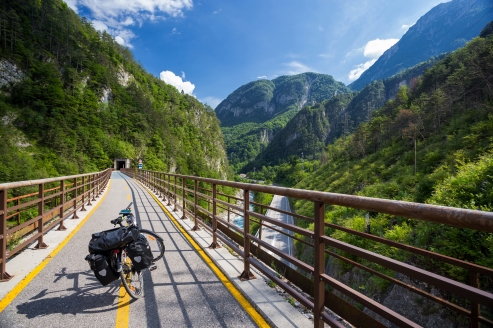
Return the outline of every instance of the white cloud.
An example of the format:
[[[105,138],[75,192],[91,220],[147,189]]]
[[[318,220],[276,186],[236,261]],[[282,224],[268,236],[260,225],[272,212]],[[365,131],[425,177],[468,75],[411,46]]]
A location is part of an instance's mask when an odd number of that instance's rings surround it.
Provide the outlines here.
[[[376,59],[382,55],[385,51],[391,47],[400,40],[398,39],[386,39],[382,40],[377,38],[377,39],[369,41],[366,45],[364,49],[364,56],[368,58]]]
[[[367,70],[372,65],[376,62],[376,59],[372,59],[372,60],[365,62],[366,63],[356,65],[354,69],[351,70],[348,76],[349,80],[352,81],[353,81],[359,78],[363,72]]]
[[[64,1],[68,6],[70,8],[76,12],[77,14],[78,12],[78,10],[76,4],[77,4],[77,0],[64,0]]]
[[[267,79],[267,76],[263,75],[265,76],[258,76],[257,79]]]
[[[173,28],[172,30],[172,34],[179,34],[181,33],[177,31],[177,28]]]
[[[364,57],[369,59],[364,63],[356,65],[349,73],[348,76],[349,81],[353,81],[359,78],[363,72],[373,65],[382,54],[400,40],[396,39],[386,39],[382,40],[377,38],[377,39],[369,41],[363,48],[356,49],[349,52],[346,56],[347,57],[353,54],[362,50]]]
[[[160,19],[166,16],[178,17],[183,15],[183,11],[193,8],[193,0],[134,0],[130,1],[122,0],[65,0],[68,6],[78,13],[80,7],[85,7],[90,13],[90,18],[96,28],[100,30],[105,30],[114,37],[117,42],[128,47],[132,47],[130,41],[136,36],[127,27],[137,25],[141,26],[143,21]]]
[[[221,103],[223,99],[217,98],[218,97],[209,96],[200,100],[202,103],[207,104],[213,108],[214,109]]]
[[[121,36],[117,36],[114,38],[117,43],[123,46],[125,46],[125,41]]]
[[[160,74],[160,79],[164,81],[166,83],[175,86],[179,91],[183,91],[185,93],[192,95],[195,85],[188,81],[184,81],[181,77],[185,78],[185,73],[183,71],[182,73],[182,77],[176,75],[173,72],[169,71],[162,71]]]
[[[305,65],[297,61],[290,61],[292,62],[281,64],[287,68],[281,73],[284,75],[293,75],[300,74],[306,72],[316,72],[316,71]]]
[[[223,10],[221,9],[214,11],[213,14],[217,14],[221,12]]]
[[[96,30],[103,31],[108,31],[109,29],[107,25],[104,22],[96,20],[91,21],[91,23]]]
[[[120,23],[124,26],[134,25],[135,23],[135,21],[130,17],[128,17],[123,21]]]
[[[412,27],[415,23],[411,24],[404,24],[400,27],[405,30],[406,33],[408,31],[410,27]]]

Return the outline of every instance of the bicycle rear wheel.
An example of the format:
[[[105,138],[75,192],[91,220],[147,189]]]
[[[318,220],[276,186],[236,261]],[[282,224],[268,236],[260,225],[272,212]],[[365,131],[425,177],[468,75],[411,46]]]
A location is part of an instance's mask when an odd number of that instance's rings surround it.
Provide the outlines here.
[[[136,299],[140,298],[144,296],[144,286],[142,272],[133,270],[133,265],[130,259],[126,255],[125,251],[123,251],[122,256],[122,270],[120,274],[120,278],[123,286],[132,298]]]
[[[145,237],[148,242],[153,255],[153,260],[151,261],[155,262],[162,258],[164,255],[165,248],[164,244],[163,239],[153,232],[145,229],[140,229],[140,233]]]

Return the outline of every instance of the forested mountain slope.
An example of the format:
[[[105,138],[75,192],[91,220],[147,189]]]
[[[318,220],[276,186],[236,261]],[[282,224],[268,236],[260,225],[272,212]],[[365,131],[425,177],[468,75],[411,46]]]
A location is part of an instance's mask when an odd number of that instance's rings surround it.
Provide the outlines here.
[[[359,125],[353,134],[338,139],[327,147],[327,162],[314,172],[301,174],[302,180],[295,186],[299,188],[450,206],[488,211],[493,209],[493,34],[483,38],[476,38],[465,47],[448,56],[426,72],[411,88],[404,87],[400,89],[395,99],[388,101],[372,115],[370,120]],[[405,219],[389,215],[370,213],[371,233],[380,236],[485,266],[493,267],[493,234]],[[330,231],[332,237],[456,279],[465,283],[469,282],[469,271],[445,264],[424,262],[418,257],[360,239],[340,231]],[[328,270],[349,285],[356,284],[347,277],[356,277],[364,287],[361,291],[368,295],[384,295],[390,284],[376,277],[366,280],[365,276],[355,271],[344,276],[344,265],[334,260]],[[325,212],[325,221],[362,231],[367,231],[366,212],[331,206]],[[293,205],[298,213],[313,216],[313,203],[298,201]],[[299,243],[298,256],[309,260],[313,254]],[[487,290],[493,290],[493,285],[488,277],[482,277],[480,285]],[[411,319],[426,326],[425,317],[417,313]],[[455,318],[436,316],[441,323]],[[484,308],[483,315],[493,319],[493,314]],[[459,298],[450,300],[466,307]],[[381,270],[376,264],[365,263],[374,269]],[[296,164],[296,172],[301,170],[300,164]],[[463,325],[459,322],[454,322],[458,327]],[[387,269],[386,274],[394,274]]]
[[[431,57],[452,51],[461,47],[468,41],[477,36],[483,27],[493,19],[493,2],[489,0],[454,0],[439,4],[424,15],[412,26],[396,44],[389,49],[368,69],[355,81],[349,85],[352,90],[360,90],[373,81],[387,78],[405,69],[427,60]]]
[[[395,97],[400,87],[415,85],[418,77],[428,68],[435,64],[445,56],[431,58],[388,79],[372,82],[359,92],[340,94],[311,106],[306,106],[301,110],[274,136],[272,140],[259,154],[256,158],[242,168],[243,173],[252,171],[254,166],[260,170],[263,166],[270,166],[279,165],[290,161],[290,157],[293,156],[313,161],[321,158],[327,144],[344,135],[350,135],[360,123],[368,121],[374,111],[382,106],[386,101]],[[229,149],[229,143],[226,137],[226,143]],[[243,139],[238,141],[244,145]]]
[[[338,94],[350,92],[343,83],[335,81],[330,75],[311,73],[304,73],[292,76],[282,76],[272,80],[261,80],[251,82],[237,89],[215,108],[217,115],[221,123],[221,127],[225,135],[228,157],[232,166],[237,170],[241,170],[243,166],[252,160],[261,151],[267,146],[277,132],[286,125],[289,120],[306,104],[312,104],[332,97]]]
[[[135,164],[141,158],[145,168],[205,176],[226,178],[228,170],[222,134],[214,111],[191,96],[183,94],[147,72],[134,60],[130,51],[116,43],[109,34],[98,32],[86,20],[79,17],[61,0],[2,1],[0,5],[0,82],[1,86],[0,101],[0,181],[13,181],[100,170],[113,166],[113,158],[131,158]]]

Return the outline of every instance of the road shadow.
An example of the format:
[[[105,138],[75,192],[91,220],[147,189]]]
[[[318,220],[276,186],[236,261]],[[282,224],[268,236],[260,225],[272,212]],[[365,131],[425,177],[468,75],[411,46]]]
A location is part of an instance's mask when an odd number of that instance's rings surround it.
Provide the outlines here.
[[[55,274],[55,283],[63,278],[74,280],[74,284],[72,288],[52,291],[53,290],[44,289],[27,302],[17,305],[18,314],[24,314],[28,319],[55,314],[70,314],[75,315],[81,313],[99,313],[113,311],[118,307],[119,289],[120,285],[118,280],[106,286],[102,286],[90,270],[86,271],[70,273],[66,273],[66,267],[59,273]],[[84,286],[79,287],[79,280],[84,279]]]

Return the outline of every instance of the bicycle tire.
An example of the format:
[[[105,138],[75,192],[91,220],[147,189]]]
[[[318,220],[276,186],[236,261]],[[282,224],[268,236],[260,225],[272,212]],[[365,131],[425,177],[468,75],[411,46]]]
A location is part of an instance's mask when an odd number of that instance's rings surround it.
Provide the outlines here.
[[[159,260],[164,256],[165,248],[164,243],[162,238],[153,232],[145,229],[140,229],[140,233],[145,237],[149,244],[151,250],[153,254],[153,260],[151,261],[155,262]]]
[[[133,270],[133,265],[129,257],[127,257],[125,252],[123,250],[122,257],[122,269],[120,275],[121,282],[127,292],[132,298],[136,299],[140,298],[144,296],[144,285],[142,273],[138,271]]]

